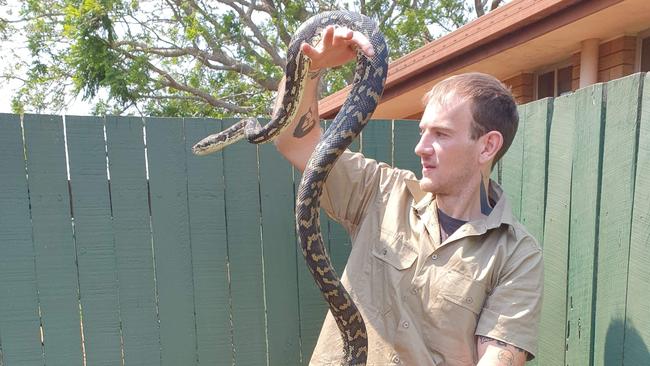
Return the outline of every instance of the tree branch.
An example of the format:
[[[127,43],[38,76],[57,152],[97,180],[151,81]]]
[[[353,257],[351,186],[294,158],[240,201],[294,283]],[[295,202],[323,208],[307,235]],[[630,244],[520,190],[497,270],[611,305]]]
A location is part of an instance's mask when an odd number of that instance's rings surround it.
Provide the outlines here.
[[[287,48],[290,43],[292,37],[288,32],[282,20],[283,18],[278,12],[277,8],[272,0],[261,0],[264,4],[264,6],[268,9],[267,13],[271,16],[272,21],[276,26],[278,31],[278,35]]]
[[[159,80],[162,85],[178,90],[183,91],[201,98],[203,100],[214,107],[221,108],[238,113],[247,113],[253,109],[250,107],[244,107],[219,99],[200,89],[192,87],[186,84],[179,82],[168,73],[152,64],[151,62],[147,61],[146,64],[148,69],[160,75],[163,78]],[[120,49],[119,52],[129,59],[135,60],[137,58],[132,54]]]
[[[492,11],[494,10],[501,4],[502,0],[492,0],[491,6],[490,7],[490,11]]]
[[[476,15],[477,13],[477,17],[480,17],[484,15],[485,13],[484,9],[485,3],[484,1],[478,0],[474,0]]]
[[[254,22],[252,20],[249,14],[239,7],[231,0],[221,0],[221,2],[228,5],[233,9],[239,14],[242,21],[253,33],[255,37],[259,42],[261,47],[269,54],[274,63],[284,69],[286,66],[286,60],[278,54],[277,50],[271,45]],[[194,4],[194,0],[190,0],[190,3]]]
[[[113,49],[118,50],[121,52],[129,52],[120,48],[125,45],[132,47],[137,51],[148,53],[168,58],[187,56],[192,56],[211,69],[221,71],[232,71],[237,72],[249,77],[258,84],[267,90],[276,91],[278,86],[279,80],[271,77],[267,78],[260,78],[256,70],[246,64],[240,63],[220,53],[209,53],[196,47],[174,48],[168,48],[150,47],[144,43],[132,41],[118,41],[109,46]],[[218,62],[222,65],[215,65],[208,61]]]
[[[38,15],[30,17],[20,18],[16,19],[0,18],[4,23],[11,24],[15,24],[19,23],[28,22],[45,18],[51,19],[50,18],[65,16],[65,14],[63,13],[43,13]]]
[[[393,0],[388,11],[385,14],[380,20],[379,25],[380,27],[384,27],[386,23],[386,22],[390,17],[390,16],[393,12],[397,4],[397,0]]]

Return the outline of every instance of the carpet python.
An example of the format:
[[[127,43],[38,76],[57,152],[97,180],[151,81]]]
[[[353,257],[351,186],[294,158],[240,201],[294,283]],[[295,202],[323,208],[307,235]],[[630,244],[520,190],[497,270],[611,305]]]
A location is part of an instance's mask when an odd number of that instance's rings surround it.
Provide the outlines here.
[[[306,42],[315,45],[319,40],[323,30],[329,25],[343,26],[363,34],[368,38],[374,49],[374,55],[370,58],[358,51],[356,70],[351,91],[334,120],[323,134],[308,162],[299,187],[296,204],[296,223],[303,255],[315,281],[326,301],[340,331],[343,342],[344,365],[359,366],[366,364],[368,352],[367,332],[362,315],[341,282],[324,247],[319,220],[320,200],[325,180],[338,158],[359,134],[376,108],[383,91],[388,69],[388,49],[385,41],[375,22],[367,16],[347,11],[331,11],[315,15],[300,26],[291,40],[287,53],[286,80],[282,103],[267,125],[261,126],[255,118],[245,118],[223,131],[205,138],[194,145],[193,152],[199,156],[218,151],[244,137],[251,143],[258,144],[272,140],[295,119],[309,69],[310,61],[300,50],[301,43]]]

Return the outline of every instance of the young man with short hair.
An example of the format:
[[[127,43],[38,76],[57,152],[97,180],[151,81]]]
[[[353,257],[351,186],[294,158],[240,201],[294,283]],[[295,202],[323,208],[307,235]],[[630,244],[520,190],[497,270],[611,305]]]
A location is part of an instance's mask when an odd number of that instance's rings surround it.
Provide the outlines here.
[[[419,125],[420,138],[414,150],[422,164],[422,178],[417,180],[414,174],[347,151],[339,159],[327,180],[321,202],[328,214],[344,226],[352,238],[352,249],[342,281],[364,317],[369,339],[368,365],[442,365],[455,366],[522,365],[535,354],[541,305],[543,275],[541,250],[537,242],[513,216],[509,204],[499,185],[489,179],[491,169],[509,147],[517,130],[518,118],[516,106],[511,94],[498,80],[485,74],[469,73],[451,77],[437,84],[424,98],[426,109]],[[303,170],[320,136],[317,105],[318,69],[337,66],[355,58],[357,48],[370,56],[374,50],[361,34],[342,28],[328,27],[319,46],[303,45],[303,52],[312,59],[313,78],[308,83],[296,121],[276,139],[277,149],[298,169]],[[342,340],[332,316],[328,313],[311,360],[310,365],[341,365]]]

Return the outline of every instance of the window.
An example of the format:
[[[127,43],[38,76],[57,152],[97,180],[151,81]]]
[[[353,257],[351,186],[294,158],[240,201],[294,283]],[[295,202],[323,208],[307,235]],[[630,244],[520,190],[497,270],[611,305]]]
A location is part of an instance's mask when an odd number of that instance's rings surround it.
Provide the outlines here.
[[[568,92],[572,91],[572,65],[554,69],[550,71],[538,74],[537,81],[537,99],[542,99],[542,98],[558,96]]]

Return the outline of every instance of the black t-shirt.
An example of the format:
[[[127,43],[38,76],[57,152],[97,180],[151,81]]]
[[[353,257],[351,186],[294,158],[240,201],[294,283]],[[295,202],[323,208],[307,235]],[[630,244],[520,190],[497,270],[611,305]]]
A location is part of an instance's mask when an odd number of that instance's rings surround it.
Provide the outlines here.
[[[440,238],[441,242],[445,241],[448,237],[452,235],[457,229],[467,222],[467,221],[457,219],[449,216],[439,209],[437,209],[440,229]]]

